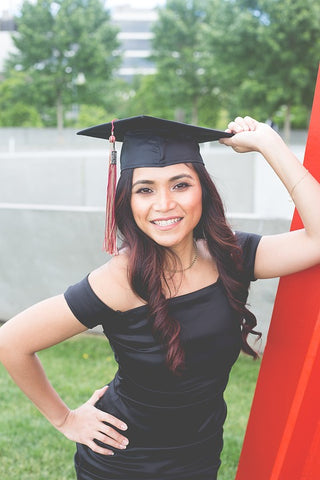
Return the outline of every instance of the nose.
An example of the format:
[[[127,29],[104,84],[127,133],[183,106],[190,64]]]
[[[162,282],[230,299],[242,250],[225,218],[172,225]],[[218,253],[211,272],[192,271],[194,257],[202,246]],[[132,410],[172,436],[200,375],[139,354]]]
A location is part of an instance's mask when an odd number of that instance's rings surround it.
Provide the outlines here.
[[[155,201],[154,206],[155,211],[162,212],[170,211],[171,210],[175,208],[176,204],[171,192],[166,189],[161,189],[157,194]]]

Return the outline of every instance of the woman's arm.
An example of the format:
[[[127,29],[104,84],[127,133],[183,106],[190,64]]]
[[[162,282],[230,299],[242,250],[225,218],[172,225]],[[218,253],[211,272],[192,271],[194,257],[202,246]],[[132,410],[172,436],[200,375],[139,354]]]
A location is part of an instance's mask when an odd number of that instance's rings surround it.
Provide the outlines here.
[[[260,152],[281,180],[291,196],[302,220],[304,228],[300,230],[278,235],[263,236],[257,250],[255,266],[255,278],[268,278],[286,275],[305,269],[320,263],[320,185],[304,167],[286,145],[281,138],[272,128],[249,117],[238,117],[228,125],[230,131],[236,133],[232,138],[219,140],[224,144],[230,146],[239,153],[254,151]]]
[[[63,433],[67,438],[87,445],[96,452],[104,454],[113,454],[109,450],[100,447],[93,441],[96,439],[116,448],[124,448],[122,442],[127,440],[115,430],[102,422],[107,422],[121,429],[126,426],[119,420],[106,413],[97,409],[93,406],[107,388],[97,390],[87,402],[76,410],[70,410],[51,385],[35,352],[49,347],[86,330],[86,327],[75,318],[68,306],[62,294],[39,303],[26,310],[4,324],[0,330],[0,359],[16,383],[54,427]]]

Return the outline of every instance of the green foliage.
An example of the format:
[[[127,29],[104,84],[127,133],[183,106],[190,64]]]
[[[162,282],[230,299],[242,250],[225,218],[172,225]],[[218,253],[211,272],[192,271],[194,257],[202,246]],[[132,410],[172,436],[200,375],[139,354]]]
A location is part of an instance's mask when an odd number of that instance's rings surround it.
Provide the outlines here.
[[[162,84],[166,99],[172,107],[182,112],[182,119],[196,123],[198,122],[200,108],[203,97],[206,97],[206,103],[211,103],[212,110],[214,94],[212,78],[208,76],[205,68],[206,64],[207,50],[203,48],[202,40],[207,14],[206,9],[207,3],[200,0],[168,0],[166,6],[159,10],[159,18],[154,27],[153,56],[157,69],[156,82]]]
[[[42,127],[43,125],[41,118],[36,108],[31,105],[28,105],[21,102],[16,102],[10,109],[6,110],[1,110],[0,115],[0,126],[5,127],[11,126],[30,127]]]
[[[33,88],[27,75],[22,72],[12,72],[12,75],[0,83],[0,126],[8,127],[9,126],[39,127],[43,126],[42,120],[38,111],[32,102],[33,98],[32,92]],[[31,89],[26,88],[29,84]]]
[[[101,123],[105,123],[109,118],[113,118],[112,115],[109,115],[104,108],[98,105],[84,105],[82,104],[79,110],[76,122],[72,124],[74,126],[78,128],[84,128],[90,125],[100,124]]]
[[[109,14],[104,8],[102,0],[38,0],[34,3],[24,0],[20,15],[16,19],[18,31],[13,37],[17,52],[12,54],[7,64],[7,73],[13,69],[23,72],[31,79],[30,84],[25,85],[26,94],[32,96],[44,119],[47,117],[47,111],[55,107],[57,111],[57,120],[61,128],[63,120],[63,108],[79,103],[96,104],[98,96],[107,88],[114,69],[119,63],[119,55],[115,53],[118,43],[116,39],[117,29],[111,24]],[[39,95],[34,95],[35,88]]]
[[[310,114],[310,110],[306,106],[302,105],[296,105],[291,108],[290,112],[290,116],[291,126],[294,129],[298,129],[305,128],[309,123]],[[287,111],[284,105],[283,107],[279,108],[273,117],[273,122],[280,127],[283,127],[285,123]]]
[[[168,0],[165,6],[159,10],[159,19],[154,28],[153,57],[158,70],[154,80],[156,85],[161,83],[163,91],[173,110],[183,111],[185,121],[198,121],[205,125],[212,125],[219,120],[219,111],[227,111],[229,117],[248,114],[260,119],[276,118],[281,123],[288,122],[293,109],[296,113],[292,119],[296,127],[307,127],[319,58],[320,40],[320,6],[318,2],[299,0],[295,2],[288,0],[212,0],[200,1]]]
[[[103,0],[25,0],[17,21],[18,33],[13,36],[18,53],[13,54],[7,63],[4,85],[0,85],[0,94],[1,124],[27,125],[31,122],[52,126],[58,122],[61,128],[64,111],[80,111],[80,120],[68,117],[68,125],[83,126],[87,118],[90,124],[99,122],[103,115],[102,108],[106,113],[105,121],[115,117],[122,118],[142,113],[210,126],[225,128],[226,121],[237,115],[249,114],[263,121],[271,118],[281,126],[305,128],[308,124],[320,50],[320,3],[313,0],[201,0],[168,0],[164,6],[158,8],[158,19],[153,28],[152,58],[157,68],[157,74],[144,77],[136,77],[131,85],[112,76],[120,61],[116,31],[103,4]],[[99,106],[95,120],[94,106]],[[23,112],[17,113],[19,103]],[[88,109],[90,105],[94,108],[90,114]],[[12,93],[5,93],[9,87]]]
[[[26,398],[6,373],[4,368],[0,363],[0,480],[13,480],[17,479],[30,480],[74,480],[73,456],[76,447],[49,424]],[[92,394],[94,390],[108,383],[113,377],[116,370],[116,365],[111,348],[105,338],[99,335],[83,334],[38,353],[50,380],[64,400],[71,408],[75,408],[86,401]],[[242,354],[232,370],[226,393],[226,399],[228,406],[228,416],[225,427],[225,438],[221,469],[219,473],[219,480],[229,480],[234,478],[260,363]]]
[[[126,111],[126,115],[129,116],[140,114],[144,114],[149,115],[166,118],[174,118],[174,106],[171,104],[167,94],[167,85],[163,82],[159,81],[157,75],[149,75],[137,78],[136,77]]]
[[[299,118],[302,123],[298,126],[306,126],[308,119],[308,111],[311,107],[317,68],[318,68],[320,43],[320,4],[311,0],[271,0],[210,0],[211,9],[210,16],[210,25],[214,24],[214,28],[207,26],[206,38],[215,54],[214,70],[219,69],[219,86],[228,92],[229,96],[226,100],[226,105],[231,115],[247,113],[257,116],[263,120],[277,115],[278,111],[286,107],[286,123],[290,120],[289,116],[291,107],[300,108]]]

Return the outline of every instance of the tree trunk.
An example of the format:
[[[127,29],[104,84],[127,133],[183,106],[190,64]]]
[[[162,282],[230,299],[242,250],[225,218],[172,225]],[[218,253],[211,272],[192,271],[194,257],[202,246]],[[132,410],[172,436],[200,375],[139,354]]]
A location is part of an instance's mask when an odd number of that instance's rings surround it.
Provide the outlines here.
[[[57,127],[59,131],[62,131],[63,127],[63,107],[61,95],[62,94],[58,93],[56,105],[57,123]]]
[[[291,117],[290,119],[291,114],[291,110],[290,105],[286,105],[285,113],[284,128],[284,141],[288,144],[290,143],[291,125]]]
[[[185,112],[181,107],[180,109],[179,107],[175,109],[175,114],[174,116],[176,121],[181,122],[185,122]]]

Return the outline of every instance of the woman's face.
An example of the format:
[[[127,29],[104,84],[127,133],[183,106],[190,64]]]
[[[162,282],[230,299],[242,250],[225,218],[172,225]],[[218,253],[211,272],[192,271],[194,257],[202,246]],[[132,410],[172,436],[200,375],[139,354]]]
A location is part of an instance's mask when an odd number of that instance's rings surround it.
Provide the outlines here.
[[[138,227],[147,235],[160,245],[168,247],[176,247],[193,238],[193,230],[199,222],[202,212],[202,190],[198,176],[194,169],[185,164],[177,164],[164,167],[135,168],[133,174],[131,204],[133,216]]]

